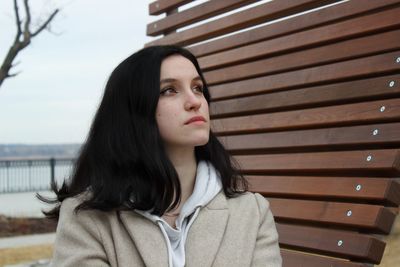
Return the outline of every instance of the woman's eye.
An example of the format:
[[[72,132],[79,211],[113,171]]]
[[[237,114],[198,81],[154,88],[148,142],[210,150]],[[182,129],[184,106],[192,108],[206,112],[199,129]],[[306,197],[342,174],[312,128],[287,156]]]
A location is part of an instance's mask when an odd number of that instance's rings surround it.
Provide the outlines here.
[[[198,85],[194,87],[193,90],[199,92],[199,93],[203,93],[204,90],[202,85]]]
[[[174,88],[170,87],[163,89],[160,93],[160,95],[169,95],[173,94],[177,92]]]

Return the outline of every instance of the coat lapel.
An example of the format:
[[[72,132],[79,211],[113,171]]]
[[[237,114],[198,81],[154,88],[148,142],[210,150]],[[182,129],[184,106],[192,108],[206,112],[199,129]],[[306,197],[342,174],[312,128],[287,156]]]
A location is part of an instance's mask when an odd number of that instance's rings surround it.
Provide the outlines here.
[[[220,192],[207,206],[201,209],[197,217],[189,230],[185,245],[186,255],[186,266],[194,266],[211,267],[217,254],[224,235],[229,215],[226,198],[223,192]]]
[[[143,260],[146,267],[153,267],[168,266],[168,254],[167,249],[166,242],[158,225],[152,223],[147,219],[133,211],[121,211],[120,216],[121,220],[127,230],[137,249]]]

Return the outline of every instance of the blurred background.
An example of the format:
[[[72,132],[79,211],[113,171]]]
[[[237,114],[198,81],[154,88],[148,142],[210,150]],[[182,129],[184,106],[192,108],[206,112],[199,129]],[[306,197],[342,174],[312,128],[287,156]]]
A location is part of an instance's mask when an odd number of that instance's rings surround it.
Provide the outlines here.
[[[150,38],[146,37],[146,24],[155,19],[148,15],[148,5],[151,1],[138,1],[126,0],[112,1],[98,0],[74,1],[68,0],[62,1],[36,0],[27,2],[31,13],[30,32],[34,32],[42,26],[55,10],[59,9],[44,30],[32,38],[30,44],[18,53],[9,74],[17,76],[6,78],[0,86],[0,266],[47,266],[54,235],[55,224],[44,220],[41,210],[49,208],[35,198],[35,191],[50,197],[48,187],[51,176],[60,181],[68,175],[76,155],[89,129],[92,118],[101,98],[106,81],[111,71],[119,62],[143,46]],[[0,59],[3,63],[16,38],[17,28],[14,0],[0,1]],[[23,1],[17,1],[22,31],[26,21],[26,13]]]

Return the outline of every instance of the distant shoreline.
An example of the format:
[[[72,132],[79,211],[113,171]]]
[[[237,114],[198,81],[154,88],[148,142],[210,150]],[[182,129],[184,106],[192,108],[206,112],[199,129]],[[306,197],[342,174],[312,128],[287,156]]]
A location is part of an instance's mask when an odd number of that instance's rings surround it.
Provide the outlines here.
[[[51,156],[33,155],[29,155],[31,156],[26,156],[8,157],[1,157],[0,155],[0,161],[17,161],[36,160],[46,160],[46,161],[52,158],[59,160],[72,160],[76,158],[76,156],[67,156],[63,155],[57,156]]]
[[[37,159],[47,159],[52,158],[63,159],[67,159],[76,158],[83,144],[73,143],[75,144],[0,144],[0,160],[4,160]]]

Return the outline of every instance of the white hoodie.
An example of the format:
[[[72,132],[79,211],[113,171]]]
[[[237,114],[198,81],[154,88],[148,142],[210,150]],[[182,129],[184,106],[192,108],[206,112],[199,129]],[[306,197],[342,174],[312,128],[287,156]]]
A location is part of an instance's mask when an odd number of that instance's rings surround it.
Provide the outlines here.
[[[200,208],[208,204],[219,192],[222,188],[221,181],[219,175],[211,163],[204,161],[200,161],[198,164],[194,189],[192,194],[183,205],[179,216],[176,220],[176,229],[172,228],[163,218],[152,214],[148,211],[141,211],[137,210],[135,211],[153,222],[157,223],[163,234],[167,244],[169,259],[169,267],[183,267],[185,264],[185,243],[188,231],[190,227],[198,215]]]

